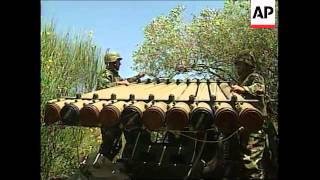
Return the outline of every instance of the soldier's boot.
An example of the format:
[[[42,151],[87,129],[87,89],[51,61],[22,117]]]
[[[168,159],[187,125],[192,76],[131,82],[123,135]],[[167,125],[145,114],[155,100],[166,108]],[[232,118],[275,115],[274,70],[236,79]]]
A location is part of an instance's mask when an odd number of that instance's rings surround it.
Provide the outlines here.
[[[93,163],[93,167],[97,169],[101,168],[106,162],[110,162],[110,160],[102,154],[100,153],[98,153]]]
[[[204,177],[206,177],[207,178],[216,176],[220,174],[221,177],[222,168],[221,170],[221,162],[217,161],[219,160],[214,159],[210,161],[209,161],[203,169],[202,173]]]

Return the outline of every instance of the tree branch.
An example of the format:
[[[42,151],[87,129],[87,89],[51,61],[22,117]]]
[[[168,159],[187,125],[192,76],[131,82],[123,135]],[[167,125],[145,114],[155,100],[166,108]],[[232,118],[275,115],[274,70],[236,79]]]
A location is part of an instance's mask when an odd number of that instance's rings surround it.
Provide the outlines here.
[[[194,68],[192,69],[195,71],[199,72],[203,72],[205,70],[210,74],[211,74],[218,77],[219,78],[226,81],[226,78],[225,78],[219,74],[213,71],[216,70],[221,71],[225,73],[226,73],[227,76],[234,81],[238,83],[239,82],[228,73],[224,70],[218,67],[211,67],[207,65],[201,64],[201,66],[197,66]]]

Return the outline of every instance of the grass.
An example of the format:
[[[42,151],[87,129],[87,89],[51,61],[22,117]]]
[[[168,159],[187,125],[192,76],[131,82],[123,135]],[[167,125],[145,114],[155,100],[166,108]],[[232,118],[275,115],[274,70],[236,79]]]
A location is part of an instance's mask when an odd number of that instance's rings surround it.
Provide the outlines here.
[[[75,35],[71,37],[70,33],[59,34],[57,33],[53,22],[44,22],[41,28],[41,123],[41,179],[47,179],[50,177],[60,175],[70,175],[72,171],[76,169],[82,157],[92,152],[96,152],[101,141],[100,130],[96,128],[66,127],[52,126],[47,126],[43,125],[44,107],[47,101],[62,96],[73,96],[77,93],[89,92],[95,88],[97,75],[101,62],[101,50],[92,41],[92,34]]]

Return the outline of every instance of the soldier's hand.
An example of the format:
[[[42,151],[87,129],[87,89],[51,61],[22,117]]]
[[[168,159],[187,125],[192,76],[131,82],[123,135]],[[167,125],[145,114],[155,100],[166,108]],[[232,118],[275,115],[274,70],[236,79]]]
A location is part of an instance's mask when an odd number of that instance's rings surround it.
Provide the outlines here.
[[[242,93],[246,92],[244,91],[246,90],[242,87],[237,85],[232,85],[231,88],[231,92]]]
[[[138,75],[139,78],[146,76],[144,75],[146,74],[142,72],[141,71]]]
[[[124,85],[128,86],[130,83],[126,80],[122,80],[124,81],[118,81],[117,84],[120,85]]]

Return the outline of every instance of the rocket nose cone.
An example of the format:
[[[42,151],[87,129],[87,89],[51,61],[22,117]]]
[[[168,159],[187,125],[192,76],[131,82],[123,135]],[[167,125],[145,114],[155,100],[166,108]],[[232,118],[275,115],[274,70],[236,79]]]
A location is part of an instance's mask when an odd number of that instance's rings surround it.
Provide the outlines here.
[[[61,117],[61,122],[62,120],[63,124],[72,126],[74,125],[78,125],[79,123],[79,118],[80,114],[79,110],[75,105],[71,104],[67,104],[62,108],[60,113]]]
[[[81,126],[90,127],[98,127],[100,126],[99,117],[99,111],[95,106],[91,105],[88,105],[84,107],[80,110],[80,124]]]
[[[263,118],[262,114],[258,111],[254,109],[244,109],[244,110],[240,112],[239,117],[239,121],[240,125],[244,127],[246,129],[244,130],[250,133],[255,132],[256,132],[261,129],[264,121]]]
[[[99,116],[99,119],[102,127],[110,127],[114,125],[120,121],[120,112],[116,107],[111,105],[112,106],[107,106],[102,109]]]
[[[188,122],[188,114],[184,111],[179,108],[175,108],[168,112],[168,113],[166,117],[166,122],[168,129],[173,130],[181,130],[185,127],[187,126]]]
[[[223,132],[228,133],[235,131],[238,128],[239,124],[237,120],[238,118],[237,114],[234,110],[230,109],[225,109],[224,108],[218,110],[215,115],[215,119],[214,121],[215,125]]]
[[[165,114],[160,108],[152,107],[150,108],[148,108],[143,114],[142,121],[146,127],[150,130],[154,130],[158,129],[163,126],[165,117],[164,114]]]
[[[60,115],[60,111],[61,111],[60,107],[55,104],[48,104],[46,105],[44,121],[47,125],[50,125],[60,120],[61,119]]]

